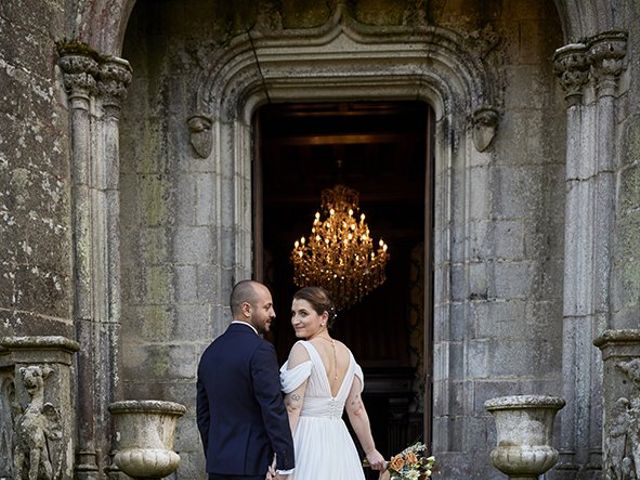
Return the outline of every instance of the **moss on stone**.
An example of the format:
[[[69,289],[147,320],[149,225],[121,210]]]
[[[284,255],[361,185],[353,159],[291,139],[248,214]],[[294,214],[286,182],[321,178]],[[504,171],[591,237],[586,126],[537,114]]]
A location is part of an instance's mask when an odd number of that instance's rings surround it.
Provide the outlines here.
[[[382,26],[397,25],[401,25],[407,5],[407,1],[389,0],[357,0],[354,14],[359,22],[370,25]]]
[[[168,217],[167,200],[169,187],[166,179],[159,175],[150,175],[142,178],[141,183],[142,206],[144,214],[145,223],[150,226],[164,225],[168,223]]]
[[[146,278],[146,297],[145,302],[148,304],[164,304],[172,302],[172,278],[173,276],[171,267],[165,266],[153,266],[148,268]]]

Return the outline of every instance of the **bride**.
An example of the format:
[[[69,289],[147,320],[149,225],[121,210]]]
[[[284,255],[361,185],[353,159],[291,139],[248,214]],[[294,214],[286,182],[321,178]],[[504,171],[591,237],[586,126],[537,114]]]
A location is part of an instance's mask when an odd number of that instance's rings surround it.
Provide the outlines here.
[[[281,382],[293,436],[295,451],[295,468],[288,480],[313,480],[320,479],[343,480],[365,480],[362,464],[354,443],[342,419],[343,409],[347,412],[349,420],[372,468],[376,470],[384,470],[385,460],[375,447],[366,410],[361,397],[363,386],[363,373],[349,349],[342,343],[331,338],[328,329],[335,314],[335,309],[326,291],[320,287],[305,287],[296,292],[292,301],[291,322],[297,338],[302,339],[294,344],[287,361],[280,370]],[[270,478],[281,478],[272,469]]]

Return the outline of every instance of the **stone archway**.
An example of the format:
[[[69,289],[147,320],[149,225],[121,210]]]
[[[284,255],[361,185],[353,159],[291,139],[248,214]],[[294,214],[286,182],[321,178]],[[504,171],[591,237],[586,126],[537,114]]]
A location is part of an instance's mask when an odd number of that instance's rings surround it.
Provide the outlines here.
[[[249,276],[252,263],[250,239],[251,219],[251,117],[257,107],[266,102],[342,100],[419,99],[430,103],[436,112],[436,177],[446,175],[453,163],[467,164],[488,145],[496,131],[501,99],[495,82],[489,82],[488,65],[484,64],[466,39],[448,30],[429,26],[419,29],[402,27],[378,29],[358,24],[340,4],[330,22],[322,27],[300,31],[274,32],[264,27],[235,39],[229,47],[208,58],[208,65],[201,73],[194,109],[190,120],[192,155],[205,157],[220,169],[231,173],[217,179],[220,198],[213,216],[220,219],[218,263],[229,277],[220,279],[222,284],[230,285],[232,280]],[[436,206],[435,223],[440,226],[459,221],[450,217],[448,179],[436,186],[436,196],[443,200]],[[450,261],[445,239],[435,239],[443,251],[435,254],[436,264]],[[472,134],[474,130],[490,136],[484,142]],[[195,147],[210,143],[211,150]],[[464,118],[454,112],[470,112]],[[380,75],[380,66],[384,65],[384,75]]]
[[[455,209],[454,203],[464,201],[451,187],[455,183],[488,190],[485,177],[473,178],[468,169],[469,165],[489,163],[491,155],[489,147],[496,133],[502,101],[496,67],[483,62],[478,50],[491,43],[490,32],[479,33],[482,41],[471,40],[446,29],[424,25],[419,29],[402,27],[378,29],[358,24],[340,5],[329,23],[318,28],[301,31],[272,31],[261,25],[249,34],[239,36],[227,47],[209,57],[203,52],[206,67],[200,72],[197,91],[188,124],[191,134],[191,157],[206,163],[215,172],[213,190],[217,193],[211,216],[219,222],[214,229],[212,242],[218,246],[215,259],[217,283],[222,286],[214,302],[222,306],[234,280],[251,276],[252,259],[251,206],[252,115],[259,106],[267,102],[302,102],[419,99],[429,103],[435,110],[435,205],[433,232],[435,283],[434,303],[442,306],[441,315],[447,318],[450,300],[451,264],[464,262],[463,253],[454,251],[453,239],[469,222],[470,209]],[[454,370],[459,367],[452,358],[439,363],[438,397],[448,398]],[[436,337],[447,339],[449,334],[443,321],[436,326]],[[448,418],[448,405],[441,403],[433,415]],[[427,282],[425,288],[430,290],[434,287]],[[432,316],[423,320],[431,323]]]
[[[401,100],[421,100],[430,104],[435,111],[435,204],[433,254],[435,273],[435,302],[439,307],[437,334],[445,345],[450,340],[449,328],[452,264],[463,265],[466,253],[454,245],[454,238],[462,238],[473,213],[467,205],[466,188],[488,192],[488,176],[471,174],[473,166],[490,165],[494,154],[489,147],[496,133],[501,104],[499,75],[482,54],[496,42],[491,30],[465,36],[448,29],[431,26],[370,27],[356,22],[342,4],[326,24],[316,28],[274,30],[261,23],[215,50],[206,41],[194,42],[199,50],[189,52],[189,65],[180,64],[191,98],[177,98],[178,102],[165,107],[172,131],[144,138],[131,133],[145,128],[148,114],[126,109],[122,170],[135,177],[133,153],[139,145],[154,141],[171,145],[165,150],[155,147],[139,159],[165,157],[157,167],[122,183],[122,203],[127,216],[140,200],[134,191],[157,184],[159,210],[174,214],[162,233],[165,257],[173,254],[172,263],[155,261],[150,276],[171,275],[176,263],[182,272],[206,271],[213,286],[203,308],[213,313],[210,317],[187,318],[181,312],[192,311],[186,300],[184,308],[171,292],[178,296],[190,286],[176,275],[165,282],[168,299],[148,301],[148,306],[124,305],[123,318],[132,319],[145,307],[152,316],[163,305],[157,319],[123,325],[125,392],[130,397],[142,391],[161,388],[175,372],[167,370],[163,377],[143,378],[146,372],[138,366],[152,354],[151,362],[179,351],[188,352],[222,331],[228,321],[227,296],[235,280],[252,276],[251,160],[253,155],[251,117],[258,107],[268,102],[297,102]],[[455,395],[454,372],[460,366],[457,358],[441,356],[438,361],[437,398],[444,399]],[[183,330],[189,321],[200,335],[184,345],[159,336],[161,331]],[[130,257],[122,274],[126,286],[145,268],[137,262],[146,255],[142,249]],[[132,102],[137,107],[147,100],[136,100],[138,91],[155,103],[158,91],[145,92],[145,70],[140,82],[133,81]],[[443,400],[434,414],[449,423],[448,400]],[[140,238],[123,239],[123,247],[130,253],[132,244],[144,244],[143,233]],[[490,198],[473,199],[480,210],[488,211]],[[159,120],[149,130],[162,130],[165,117],[153,111]],[[202,196],[192,197],[199,184],[207,188]],[[137,230],[137,225],[123,220],[128,232]],[[143,329],[148,339],[133,345]],[[136,61],[144,66],[144,58],[130,57],[135,70]],[[185,253],[185,245],[198,250],[192,255]],[[206,205],[197,205],[198,197],[206,201]],[[193,441],[194,459],[199,451]]]

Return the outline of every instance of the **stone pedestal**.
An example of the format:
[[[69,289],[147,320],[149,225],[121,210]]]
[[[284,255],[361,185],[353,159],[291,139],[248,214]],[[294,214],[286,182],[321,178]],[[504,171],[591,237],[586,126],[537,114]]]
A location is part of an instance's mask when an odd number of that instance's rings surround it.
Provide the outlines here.
[[[51,479],[73,480],[73,466],[68,453],[73,452],[75,447],[74,438],[76,428],[74,402],[72,395],[74,388],[72,365],[73,354],[79,350],[78,343],[65,337],[53,336],[34,336],[32,337],[5,337],[0,339],[0,348],[4,349],[2,361],[5,366],[13,366],[12,379],[6,379],[10,384],[3,385],[3,393],[10,395],[9,406],[14,427],[12,432],[13,444],[18,447],[12,451],[13,465],[13,478],[44,478],[44,472],[49,473]],[[37,454],[26,445],[37,445]],[[2,419],[5,427],[7,421],[5,412]],[[40,455],[35,463],[33,457]]]
[[[640,330],[607,330],[593,342],[602,351],[603,365],[603,478],[607,480],[612,479],[623,480],[640,478]]]
[[[496,468],[509,476],[513,480],[534,480],[553,466],[558,458],[558,451],[551,446],[551,440],[556,412],[565,405],[565,401],[558,397],[535,395],[515,395],[491,399],[485,402],[485,408],[494,415],[496,421],[497,441],[497,447],[491,451],[491,461]]]

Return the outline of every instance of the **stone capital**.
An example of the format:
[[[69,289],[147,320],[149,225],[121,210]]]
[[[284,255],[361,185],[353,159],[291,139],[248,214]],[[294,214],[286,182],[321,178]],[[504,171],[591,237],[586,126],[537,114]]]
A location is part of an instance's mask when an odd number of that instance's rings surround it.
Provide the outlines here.
[[[596,87],[599,96],[614,96],[616,91],[619,77],[624,68],[624,58],[626,54],[627,33],[620,31],[609,31],[597,35],[589,39],[589,48],[588,55],[590,59],[591,69],[593,75],[596,81]]]
[[[99,68],[99,64],[93,51],[70,46],[63,46],[58,49],[60,57],[58,63],[64,74],[64,85],[66,90],[70,96],[74,96],[89,97],[96,92],[96,78]]]
[[[131,81],[132,77],[132,70],[129,63],[124,59],[116,57],[108,57],[100,64],[98,74],[98,91],[102,96],[105,104],[119,107],[121,102],[125,97],[127,92],[127,88]]]
[[[588,49],[586,45],[582,43],[575,43],[566,45],[556,50],[553,58],[555,71],[565,92],[565,98],[569,107],[579,104],[582,99],[584,87],[588,81],[589,77],[589,58],[587,54]]]

